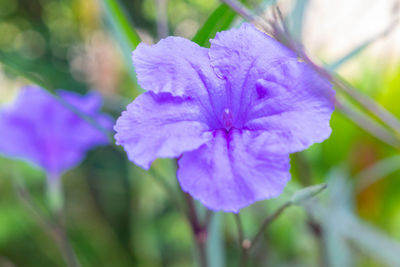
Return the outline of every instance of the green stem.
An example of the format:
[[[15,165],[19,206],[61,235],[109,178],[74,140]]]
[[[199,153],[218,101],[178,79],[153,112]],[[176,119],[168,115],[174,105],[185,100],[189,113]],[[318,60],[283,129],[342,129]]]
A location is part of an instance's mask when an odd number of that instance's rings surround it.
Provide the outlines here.
[[[58,247],[63,257],[65,262],[68,267],[79,267],[80,265],[75,254],[68,241],[65,229],[62,223],[61,213],[57,212],[54,222],[49,219],[37,205],[33,200],[29,192],[21,182],[15,184],[17,195],[22,203],[25,207],[33,216],[45,232],[49,234],[53,239]]]
[[[198,215],[196,211],[195,204],[193,199],[189,194],[185,193],[185,197],[188,207],[188,216],[189,222],[191,226],[198,253],[199,262],[201,267],[206,267],[208,266],[206,249],[207,237],[207,226],[206,224],[202,224],[200,223]]]
[[[248,254],[247,251],[248,251],[248,247],[247,246],[248,242],[245,242],[244,237],[243,228],[241,220],[239,213],[238,214],[234,214],[237,227],[238,235],[239,246],[241,251],[240,260],[240,264],[238,265],[242,267],[246,266]]]
[[[250,242],[250,245],[248,249],[252,248],[254,245],[259,239],[265,231],[268,225],[273,221],[287,208],[293,204],[289,201],[288,201],[279,208],[272,214],[265,219],[257,234],[255,236]]]
[[[54,224],[52,230],[54,237],[61,251],[66,262],[68,267],[79,267],[80,265],[75,253],[68,239],[67,234],[65,227],[64,220],[65,216],[64,209],[64,199],[61,181],[61,176],[54,174],[48,174],[47,181],[47,189],[48,203],[51,211],[54,218]]]
[[[167,12],[168,0],[156,0],[157,12],[157,31],[158,37],[159,39],[167,37],[169,32],[168,25],[168,16]]]
[[[49,206],[52,213],[53,214],[57,214],[61,212],[63,208],[64,203],[64,199],[62,190],[61,185],[61,180],[59,176],[57,175],[52,174],[48,174],[47,179],[47,201]]]

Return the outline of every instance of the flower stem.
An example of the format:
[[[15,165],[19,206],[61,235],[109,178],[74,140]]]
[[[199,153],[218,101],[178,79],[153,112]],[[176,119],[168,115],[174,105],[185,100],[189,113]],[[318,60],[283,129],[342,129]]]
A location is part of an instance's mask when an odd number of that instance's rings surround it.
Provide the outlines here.
[[[58,217],[55,222],[49,220],[49,219],[37,205],[33,200],[29,192],[21,182],[17,182],[15,185],[17,195],[21,202],[25,207],[32,215],[36,220],[43,230],[48,233],[55,242],[61,253],[67,266],[70,267],[79,267],[80,265],[75,254],[73,250],[69,244],[65,230],[63,226],[60,222]]]
[[[248,243],[247,241],[249,240],[244,240],[243,226],[242,225],[241,219],[239,213],[233,215],[235,215],[235,220],[237,225],[238,235],[238,239],[241,252],[240,258],[240,262],[239,266],[243,267],[246,266],[247,259],[248,255],[248,249],[247,245]]]
[[[268,225],[273,221],[287,208],[293,204],[289,201],[288,201],[279,208],[272,214],[265,219],[263,223],[258,232],[250,242],[250,245],[248,249],[252,248],[254,245],[259,239],[265,231]]]
[[[167,8],[168,0],[156,0],[157,14],[156,18],[157,20],[157,31],[158,37],[159,39],[167,37],[169,32],[168,25],[168,21]]]
[[[293,205],[299,205],[304,202],[314,197],[321,192],[327,188],[327,184],[320,184],[307,187],[297,191],[292,195],[290,199],[281,206],[272,214],[266,217],[254,238],[250,239],[245,239],[244,236],[242,224],[238,213],[235,217],[236,221],[238,230],[239,241],[242,251],[241,262],[240,266],[246,266],[248,254],[251,248],[253,248],[256,243],[264,233],[269,224],[279,217],[287,208]]]
[[[249,240],[244,238],[243,229],[239,214],[235,216],[238,229],[239,240],[241,249],[241,254],[240,265],[241,267],[245,267],[247,265],[248,255],[250,251],[263,234],[265,231],[268,225],[273,221],[287,208],[292,205],[292,201],[288,201],[279,208],[272,214],[265,219],[259,230],[253,239]]]
[[[256,16],[240,2],[236,0],[219,0],[222,2],[226,4],[241,16],[245,19],[256,24],[265,29],[269,29],[270,28],[268,22],[258,16]]]
[[[207,237],[207,221],[203,224],[200,223],[198,215],[196,211],[195,204],[193,199],[189,194],[185,193],[185,197],[188,207],[188,216],[189,222],[191,226],[198,253],[199,261],[201,267],[206,267],[208,266],[207,259],[206,247]]]
[[[328,265],[328,262],[326,254],[326,249],[323,235],[321,225],[310,216],[308,219],[307,223],[316,240],[318,244],[319,256],[318,260],[318,264],[317,266],[323,267]]]
[[[54,216],[54,223],[52,229],[54,234],[54,238],[62,253],[66,262],[68,267],[79,267],[80,265],[76,255],[68,239],[66,230],[64,222],[65,215],[64,204],[64,199],[61,181],[61,177],[57,175],[48,175],[47,180],[47,192],[49,205],[53,216]]]
[[[57,241],[57,244],[59,247],[67,264],[67,266],[72,267],[79,267],[80,265],[78,260],[73,249],[72,248],[68,240],[66,232],[62,222],[59,222],[59,224],[55,226],[53,230],[54,234],[54,239],[58,240]]]

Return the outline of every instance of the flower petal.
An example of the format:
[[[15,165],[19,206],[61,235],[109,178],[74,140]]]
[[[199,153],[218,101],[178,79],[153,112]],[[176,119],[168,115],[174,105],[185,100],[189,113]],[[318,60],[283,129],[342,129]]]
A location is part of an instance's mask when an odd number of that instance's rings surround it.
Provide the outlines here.
[[[199,46],[195,43],[180,37],[169,37],[160,41],[154,45],[139,44],[134,52],[132,57],[136,71],[139,84],[146,90],[157,93],[162,92],[168,92],[175,96],[189,96],[206,95],[210,89],[220,87],[216,84],[222,83],[215,75],[209,63],[208,49]]]
[[[213,210],[222,210],[228,212],[237,212],[241,209],[259,200],[275,197],[279,195],[290,178],[289,156],[285,154],[272,153],[264,149],[269,145],[268,133],[263,134],[233,129],[228,133],[222,130],[215,131],[213,139],[196,150],[184,153],[179,162],[178,179],[183,190],[202,202],[205,206]]]
[[[0,154],[9,157],[22,159],[33,163],[36,165],[41,166],[43,161],[42,156],[40,149],[39,142],[35,136],[35,127],[31,121],[26,120],[22,117],[12,115],[2,111],[0,114]],[[31,138],[27,138],[28,132],[30,137]]]
[[[201,108],[196,101],[188,98],[174,97],[167,93],[155,94],[150,91],[139,96],[127,107],[127,111],[123,112],[121,116],[117,121],[115,128],[116,132],[115,138],[118,144],[124,147],[130,160],[142,167],[148,169],[153,161],[159,157],[178,157],[184,152],[194,150],[212,138],[207,121],[206,115],[200,111]]]
[[[299,62],[294,59],[276,64],[268,70],[268,74],[262,79],[257,79],[257,93],[253,95],[253,100],[246,113],[245,128],[252,130],[264,130],[269,132],[273,135],[276,142],[274,146],[277,151],[285,151],[289,153],[300,151],[317,142],[321,142],[330,136],[331,130],[329,123],[330,118],[334,108],[334,92],[330,83],[321,77],[305,63]]]
[[[218,77],[225,79],[227,83],[227,91],[229,102],[229,108],[233,114],[235,127],[240,128],[243,126],[245,113],[244,110],[251,104],[252,96],[256,86],[256,81],[264,75],[270,66],[283,59],[292,58],[296,58],[295,54],[274,39],[262,32],[258,30],[251,24],[244,23],[240,28],[221,32],[216,35],[215,39],[210,40],[211,44],[209,51],[209,55],[211,64]]]

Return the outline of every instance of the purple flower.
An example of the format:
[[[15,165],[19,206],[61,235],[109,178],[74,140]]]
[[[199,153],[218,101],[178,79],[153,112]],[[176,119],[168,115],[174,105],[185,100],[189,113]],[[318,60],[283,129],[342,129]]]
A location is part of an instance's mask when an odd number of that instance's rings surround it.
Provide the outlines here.
[[[211,42],[210,49],[200,47],[191,41],[178,37],[169,37],[152,46],[140,44],[132,54],[139,84],[148,91],[136,98],[118,120],[115,127],[117,144],[124,146],[130,160],[147,170],[157,157],[179,157],[177,177],[183,190],[199,200],[210,209],[237,212],[242,208],[257,201],[278,196],[290,178],[289,153],[303,150],[316,142],[321,142],[331,134],[329,120],[334,108],[334,93],[329,82],[321,78],[305,63],[299,61],[294,53],[250,24],[244,24],[241,28],[219,33]]]
[[[86,152],[95,146],[108,144],[108,139],[104,134],[63,105],[47,92],[39,87],[29,86],[22,89],[15,102],[11,105],[4,107],[0,112],[0,153],[6,156],[25,160],[45,170],[50,177],[57,177],[80,162],[84,157]],[[102,97],[95,93],[89,93],[85,97],[72,92],[59,90],[58,95],[69,104],[93,118],[105,128],[111,128],[113,122],[110,117],[99,112],[102,104]]]

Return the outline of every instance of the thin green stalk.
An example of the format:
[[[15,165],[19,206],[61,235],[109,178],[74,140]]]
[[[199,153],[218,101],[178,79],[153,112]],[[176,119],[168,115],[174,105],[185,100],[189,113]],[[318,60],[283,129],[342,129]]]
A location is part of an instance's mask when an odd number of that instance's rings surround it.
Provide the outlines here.
[[[360,172],[355,176],[356,184],[357,185],[356,190],[357,192],[361,192],[377,181],[399,170],[400,168],[400,155],[396,155],[384,159],[379,161]]]
[[[388,26],[385,30],[379,33],[367,40],[362,43],[355,48],[345,54],[344,56],[332,63],[327,66],[327,69],[332,72],[336,70],[345,63],[363,51],[373,43],[380,39],[384,38],[385,37],[390,34],[397,25],[399,21],[399,18],[395,18]]]
[[[141,41],[141,40],[133,25],[130,21],[127,13],[123,7],[118,0],[100,0],[103,12],[107,21],[111,27],[112,32],[116,38],[121,48],[123,54],[123,58],[126,68],[131,79],[133,83],[137,85],[136,75],[131,59],[131,53]]]
[[[243,228],[241,220],[239,213],[235,214],[234,214],[237,227],[238,235],[238,239],[239,245],[241,252],[240,257],[239,266],[243,267],[246,265],[248,254],[248,250],[247,243],[248,245],[248,241],[247,239],[245,243]]]
[[[269,24],[263,19],[258,16],[255,15],[241,3],[239,1],[235,0],[219,0],[222,2],[228,5],[229,6],[245,19],[251,22],[253,22],[266,29],[270,30]]]
[[[167,37],[169,33],[168,24],[168,16],[167,12],[168,0],[156,0],[157,14],[156,18],[157,22],[157,30],[158,38],[161,39]]]
[[[392,147],[398,149],[400,148],[400,140],[385,128],[373,120],[368,116],[363,113],[359,112],[352,108],[345,102],[342,100],[337,99],[337,109],[355,123],[363,129],[383,142]]]
[[[25,207],[32,215],[44,231],[49,234],[55,242],[61,253],[67,266],[70,267],[79,267],[80,265],[78,260],[73,250],[68,241],[64,226],[61,222],[60,212],[55,218],[55,222],[49,220],[47,217],[32,199],[30,194],[26,188],[20,183],[18,185],[16,182],[15,186],[17,195],[21,202]]]
[[[240,216],[238,212],[237,214],[234,214],[235,219],[237,227],[238,235],[239,246],[242,247],[243,237],[244,239],[243,229]]]
[[[300,189],[293,194],[290,199],[281,206],[274,212],[270,215],[266,217],[258,231],[255,236],[251,239],[243,239],[241,243],[242,255],[241,262],[241,266],[246,266],[247,262],[248,254],[250,251],[260,239],[271,222],[275,221],[287,208],[293,205],[300,205],[306,201],[312,198],[327,188],[327,184],[318,184],[320,185],[315,185]],[[240,233],[241,223],[238,216],[237,220],[239,232],[239,236],[244,234]]]
[[[123,45],[131,51],[140,43],[140,38],[135,29],[129,20],[127,15],[118,0],[102,0],[101,2],[103,6],[103,10],[105,14],[113,29],[118,36],[124,42]]]
[[[199,217],[196,210],[194,200],[189,194],[185,193],[185,197],[188,208],[188,215],[189,222],[191,226],[198,254],[199,263],[201,267],[207,267],[208,265],[206,249],[207,237],[207,225],[204,225],[200,223]]]
[[[80,265],[77,257],[68,239],[66,230],[65,225],[65,211],[63,190],[62,189],[61,176],[57,175],[51,175],[49,174],[47,178],[47,188],[48,204],[52,213],[54,220],[53,231],[58,244],[69,266],[74,267],[79,267]]]
[[[289,201],[285,203],[280,207],[272,214],[265,219],[258,232],[257,233],[250,242],[250,246],[249,246],[248,250],[252,248],[260,238],[263,234],[270,223],[280,216],[283,212],[285,210],[292,205],[291,201]]]

